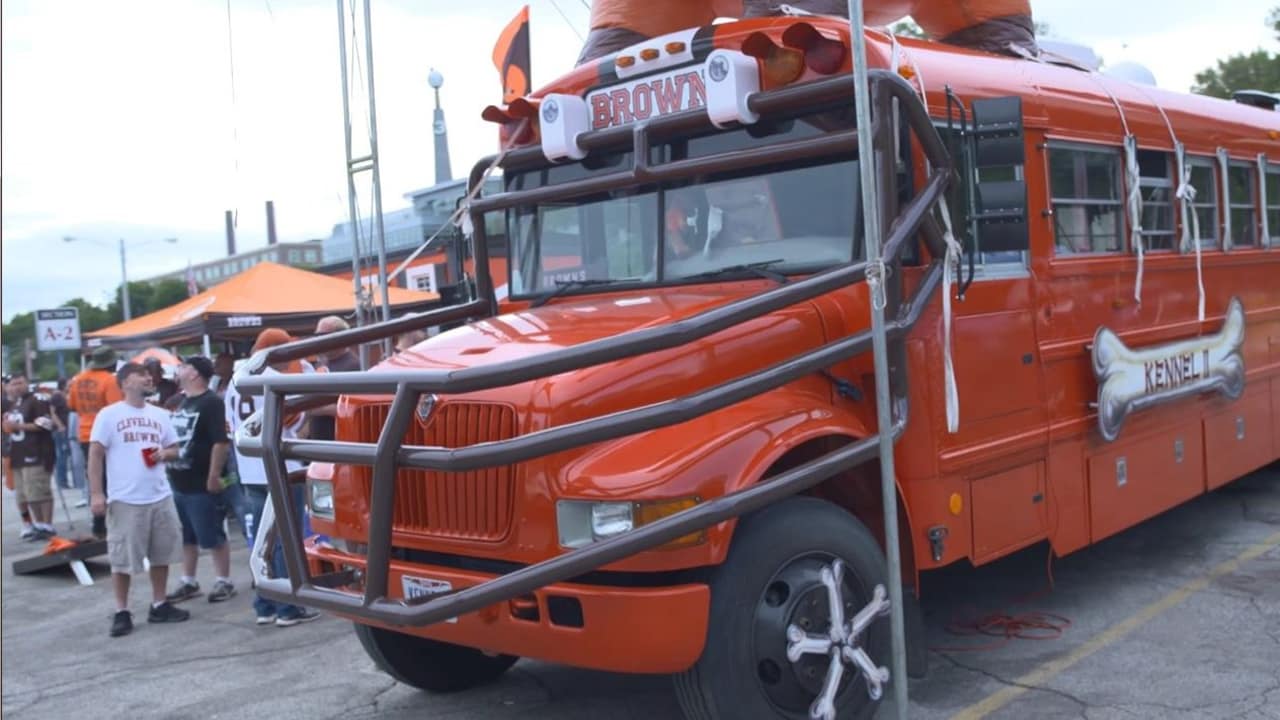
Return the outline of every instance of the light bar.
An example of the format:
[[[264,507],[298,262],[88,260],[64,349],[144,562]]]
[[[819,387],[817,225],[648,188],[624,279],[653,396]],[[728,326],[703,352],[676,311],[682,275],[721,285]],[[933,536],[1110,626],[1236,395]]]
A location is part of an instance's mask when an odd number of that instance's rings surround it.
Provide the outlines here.
[[[564,94],[549,94],[542,99],[539,110],[541,137],[541,147],[544,155],[549,161],[580,160],[586,156],[586,151],[579,146],[577,140],[578,136],[589,130],[589,114],[586,102],[582,97]]]
[[[716,127],[723,128],[733,123],[754,124],[759,118],[759,114],[750,110],[747,103],[749,96],[760,90],[759,68],[756,59],[739,52],[719,49],[709,55],[705,64],[707,110],[709,118]]]

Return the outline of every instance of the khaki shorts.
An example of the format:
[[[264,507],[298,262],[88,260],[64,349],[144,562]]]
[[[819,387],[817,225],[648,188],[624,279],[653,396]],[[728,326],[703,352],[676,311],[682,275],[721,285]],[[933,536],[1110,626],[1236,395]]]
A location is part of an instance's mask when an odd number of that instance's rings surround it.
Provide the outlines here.
[[[172,496],[148,505],[133,505],[117,501],[108,503],[106,518],[109,561],[113,572],[123,574],[138,574],[144,571],[143,559],[148,558],[152,566],[166,566],[182,562],[182,541],[181,528]]]
[[[15,469],[15,492],[20,501],[35,503],[48,501],[52,500],[51,473],[42,466],[30,466]]]

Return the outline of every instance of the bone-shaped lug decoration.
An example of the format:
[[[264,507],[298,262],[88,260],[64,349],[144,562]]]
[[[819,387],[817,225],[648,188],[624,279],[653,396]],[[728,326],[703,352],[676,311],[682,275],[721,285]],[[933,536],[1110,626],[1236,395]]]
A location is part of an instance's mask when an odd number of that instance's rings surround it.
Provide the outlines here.
[[[835,702],[837,693],[845,671],[842,658],[840,653],[832,653],[829,663],[829,667],[822,690],[811,705],[809,713],[811,720],[836,720],[836,709]]]
[[[869,604],[857,613],[850,624],[848,636],[852,641],[862,635],[875,619],[886,614],[890,611],[890,602],[887,597],[887,591],[883,585],[877,585],[874,590],[873,597]]]
[[[788,644],[787,649],[788,660],[793,663],[798,662],[805,654],[829,655],[833,644],[829,637],[821,635],[812,635],[807,633],[797,625],[790,625],[787,631]]]
[[[830,566],[823,567],[820,574],[821,580],[827,591],[828,604],[830,623],[830,638],[833,643],[840,644],[846,640],[846,630],[844,610],[843,585],[844,565],[842,560],[836,558]]]
[[[860,669],[867,683],[869,696],[873,700],[879,700],[883,695],[883,685],[889,681],[890,673],[887,667],[877,667],[867,653],[860,647],[845,646],[842,651],[843,657],[846,661]]]
[[[1217,334],[1132,350],[1109,328],[1100,328],[1095,335],[1092,350],[1092,365],[1098,385],[1097,413],[1100,433],[1109,443],[1117,438],[1124,420],[1130,413],[1183,398],[1209,392],[1218,392],[1231,399],[1238,399],[1245,388],[1245,367],[1241,352],[1245,336],[1246,320],[1243,304],[1234,297],[1229,304],[1222,328]]]

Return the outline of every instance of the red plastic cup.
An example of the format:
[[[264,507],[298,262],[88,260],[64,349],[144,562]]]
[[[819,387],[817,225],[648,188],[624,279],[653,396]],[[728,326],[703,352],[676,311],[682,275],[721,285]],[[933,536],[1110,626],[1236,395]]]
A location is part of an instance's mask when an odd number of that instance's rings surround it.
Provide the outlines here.
[[[155,467],[159,462],[159,448],[153,447],[142,448],[141,452],[144,462],[148,468]]]

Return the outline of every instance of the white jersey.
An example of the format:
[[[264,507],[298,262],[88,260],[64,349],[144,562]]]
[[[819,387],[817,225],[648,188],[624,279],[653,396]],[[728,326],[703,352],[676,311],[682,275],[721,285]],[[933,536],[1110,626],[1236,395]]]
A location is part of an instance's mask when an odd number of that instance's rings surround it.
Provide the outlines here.
[[[246,420],[262,407],[260,397],[241,394],[233,379],[228,387],[224,398],[228,425],[228,433],[235,448],[238,472],[241,483],[247,485],[267,485],[265,465],[263,459],[243,454],[235,443],[235,435]],[[305,416],[300,414],[294,421],[285,427],[283,437],[287,439],[295,439],[305,420]],[[303,464],[296,460],[286,460],[286,469],[290,472],[302,468]],[[278,374],[275,370],[269,367],[264,370],[263,375]]]
[[[121,502],[132,505],[152,504],[172,495],[163,463],[148,467],[143,457],[143,450],[149,448],[165,448],[175,445],[178,440],[168,412],[146,403],[141,409],[120,401],[103,408],[97,415],[91,428],[90,442],[101,444],[106,452],[106,476],[108,480],[108,502]]]

